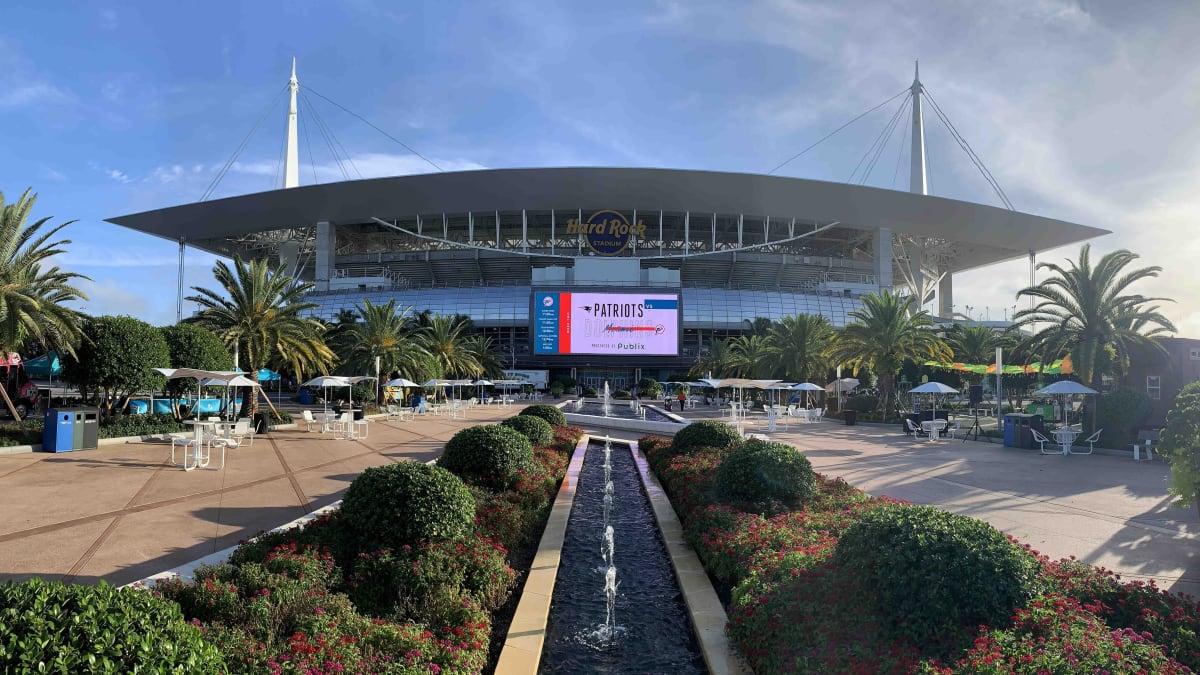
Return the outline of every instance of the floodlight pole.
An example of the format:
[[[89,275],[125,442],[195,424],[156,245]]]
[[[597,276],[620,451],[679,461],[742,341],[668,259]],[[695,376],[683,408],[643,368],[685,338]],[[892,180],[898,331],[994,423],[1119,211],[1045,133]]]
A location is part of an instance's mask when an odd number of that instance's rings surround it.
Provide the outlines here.
[[[997,347],[995,356],[996,372],[997,405],[996,412],[998,429],[1003,433],[1002,418],[1003,397],[1002,390],[1002,370],[1003,366],[1002,351],[1002,347]]]

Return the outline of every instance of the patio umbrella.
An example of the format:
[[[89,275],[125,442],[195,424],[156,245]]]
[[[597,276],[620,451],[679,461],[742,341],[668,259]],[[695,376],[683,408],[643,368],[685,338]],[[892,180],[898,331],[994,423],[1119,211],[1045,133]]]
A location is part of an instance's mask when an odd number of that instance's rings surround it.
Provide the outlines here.
[[[931,381],[915,387],[908,392],[917,394],[928,393],[934,394],[933,416],[936,420],[937,395],[941,395],[955,393],[959,393],[958,390],[939,382],[933,382]]]
[[[1035,395],[1059,395],[1063,396],[1063,410],[1064,422],[1066,422],[1067,398],[1072,395],[1081,394],[1098,394],[1099,392],[1078,382],[1070,380],[1061,380],[1045,387],[1034,392]]]
[[[314,378],[302,384],[304,386],[320,387],[324,389],[331,387],[347,387],[351,385],[344,377],[336,376],[323,375]],[[327,415],[328,412],[328,397],[327,392],[324,398],[324,410]]]
[[[206,386],[225,387],[225,392],[223,398],[228,395],[229,387],[261,387],[259,383],[242,375],[236,375],[230,379],[226,379],[219,377],[207,377],[199,380],[199,386]],[[226,407],[222,406],[223,410]]]
[[[351,376],[345,378],[349,386],[350,384],[349,407],[353,410],[353,402],[352,398],[353,390],[353,385],[370,380],[376,380],[376,376]]]
[[[805,392],[805,407],[807,408],[809,404],[808,397],[809,396],[808,392],[813,391],[824,391],[825,389],[819,385],[807,382],[797,384],[792,387],[793,390],[801,391]]]

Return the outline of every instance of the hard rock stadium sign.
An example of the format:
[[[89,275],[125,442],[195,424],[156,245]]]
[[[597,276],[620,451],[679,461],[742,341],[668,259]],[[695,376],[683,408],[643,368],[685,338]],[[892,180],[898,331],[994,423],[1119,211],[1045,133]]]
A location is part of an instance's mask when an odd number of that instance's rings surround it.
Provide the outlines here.
[[[632,225],[624,215],[615,211],[605,210],[593,213],[584,223],[572,218],[567,221],[567,235],[582,235],[587,246],[598,255],[609,256],[617,255],[629,247],[635,238],[641,239],[645,237],[646,226],[641,220]]]

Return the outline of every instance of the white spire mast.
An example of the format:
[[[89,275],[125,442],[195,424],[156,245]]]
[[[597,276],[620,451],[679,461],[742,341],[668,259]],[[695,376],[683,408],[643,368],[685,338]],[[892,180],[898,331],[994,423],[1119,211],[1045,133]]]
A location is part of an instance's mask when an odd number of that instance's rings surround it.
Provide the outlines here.
[[[293,56],[292,70],[288,85],[290,92],[290,98],[287,127],[287,135],[285,155],[285,171],[283,188],[299,187],[298,154],[297,125],[297,94],[299,86],[296,76],[296,60]]]
[[[910,179],[910,192],[916,194],[927,195],[927,185],[924,136],[921,97],[923,89],[919,79],[919,62],[915,66],[915,77],[911,88],[912,100],[912,135]]]

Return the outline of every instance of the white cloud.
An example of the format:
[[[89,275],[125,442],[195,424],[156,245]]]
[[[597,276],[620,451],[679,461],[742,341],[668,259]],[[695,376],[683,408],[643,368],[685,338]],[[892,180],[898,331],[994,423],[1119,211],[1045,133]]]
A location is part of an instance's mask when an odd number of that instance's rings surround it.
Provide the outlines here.
[[[100,283],[89,281],[82,281],[77,286],[89,299],[85,302],[77,303],[81,310],[93,316],[108,315],[119,315],[144,316],[148,307],[147,301],[144,296],[124,285],[111,280]]]
[[[0,109],[16,108],[37,105],[52,105],[68,103],[75,99],[69,92],[47,82],[32,82],[4,88],[0,96]]]

